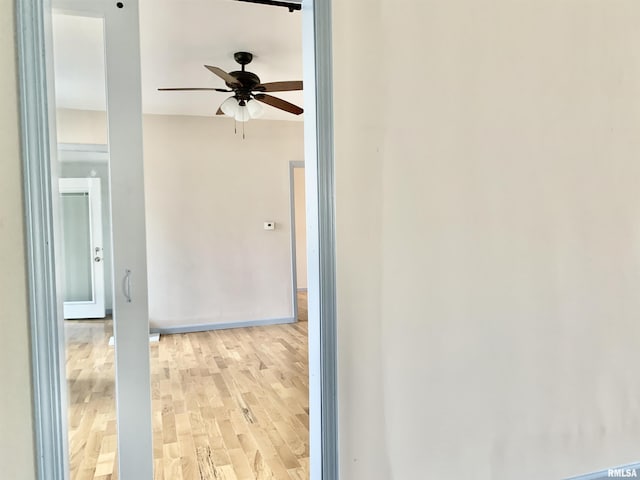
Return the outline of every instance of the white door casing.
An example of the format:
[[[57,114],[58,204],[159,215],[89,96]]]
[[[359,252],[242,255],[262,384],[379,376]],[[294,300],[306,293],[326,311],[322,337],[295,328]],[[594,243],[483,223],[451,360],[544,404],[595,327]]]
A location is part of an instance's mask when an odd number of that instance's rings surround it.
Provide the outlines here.
[[[64,319],[93,318],[105,318],[105,289],[103,253],[103,231],[101,205],[101,186],[99,178],[65,178],[59,180],[60,203],[62,212],[64,265],[65,272],[64,301]]]

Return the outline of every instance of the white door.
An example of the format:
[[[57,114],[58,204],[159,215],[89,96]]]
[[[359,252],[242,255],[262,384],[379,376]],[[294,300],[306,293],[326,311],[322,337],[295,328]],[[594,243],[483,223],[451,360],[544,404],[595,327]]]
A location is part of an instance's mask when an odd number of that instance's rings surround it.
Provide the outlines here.
[[[94,20],[87,28],[91,34],[97,21],[98,32],[88,38],[103,42],[103,61],[97,62],[97,57],[90,58],[72,74],[102,71],[107,104],[96,109],[106,108],[107,130],[107,143],[109,155],[109,184],[111,203],[111,227],[106,238],[110,238],[112,255],[111,269],[113,281],[113,322],[115,345],[115,381],[118,474],[119,480],[153,480],[153,464],[148,310],[142,138],[142,117],[138,0],[52,0],[54,14]],[[78,56],[91,46],[91,42],[87,41],[77,50]],[[83,91],[75,89],[73,93],[82,96]]]
[[[94,318],[105,318],[105,296],[101,199],[101,187],[99,178],[66,178],[59,180],[60,202],[62,217],[64,268],[64,285],[63,290],[65,319]]]

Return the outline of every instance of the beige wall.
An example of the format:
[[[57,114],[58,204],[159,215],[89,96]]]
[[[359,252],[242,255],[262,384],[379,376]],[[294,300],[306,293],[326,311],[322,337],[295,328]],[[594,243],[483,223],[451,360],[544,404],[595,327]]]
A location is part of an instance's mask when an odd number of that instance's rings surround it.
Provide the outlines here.
[[[57,138],[59,143],[100,144],[108,144],[108,136],[106,112],[102,111],[76,110],[74,109],[58,109],[56,112],[56,120]]]
[[[387,82],[398,82],[394,75],[386,75],[380,64],[382,43],[380,36],[381,21],[378,3],[367,0],[333,1],[334,89],[337,273],[338,343],[338,380],[340,467],[341,478],[352,480],[388,480],[392,478],[388,463],[382,371],[384,355],[381,333],[382,227],[382,175],[383,171],[382,138],[383,133],[381,119],[387,107],[377,99]],[[396,479],[429,478],[422,475]]]
[[[306,242],[306,211],[305,188],[305,169],[297,167],[293,169],[295,225],[296,264],[297,289],[307,289],[307,265]]]
[[[3,13],[0,17],[0,66],[0,121],[0,387],[0,471],[3,478],[19,480],[30,480],[35,478],[32,408],[30,381],[30,355],[28,329],[26,272],[24,238],[21,168],[19,144],[17,90],[15,51],[13,1],[0,0],[0,8]]]
[[[150,312],[152,326],[165,326],[286,318],[293,317],[292,304],[289,180],[289,161],[303,159],[303,124],[298,122],[256,120],[246,124],[246,139],[234,133],[233,121],[223,118],[160,116],[145,116],[144,133]],[[264,221],[274,221],[277,227],[272,231],[263,230]]]
[[[144,115],[145,178],[150,318],[152,327],[163,328],[191,325],[288,318],[293,317],[292,306],[289,175],[289,161],[303,159],[303,125],[299,122],[257,120],[247,123],[245,138],[234,132],[233,122],[226,118]],[[106,143],[105,116],[100,112],[61,110],[58,114],[58,138],[61,143]],[[275,221],[275,231],[264,231],[264,221]]]
[[[640,49],[640,4],[634,1],[576,1],[380,0],[383,20],[378,30],[374,2],[335,2],[335,56],[339,322],[341,413],[341,469],[345,479],[445,478],[452,474],[490,480],[560,478],[640,459],[637,444],[640,434],[640,348],[640,195]],[[372,438],[385,439],[390,472],[374,473],[362,465],[383,465],[379,450],[365,448]],[[365,82],[355,99],[350,97],[354,73],[369,80],[381,71],[381,85]],[[369,44],[375,58],[359,58],[357,48]],[[371,312],[376,292],[381,292],[380,315]],[[421,86],[407,97],[406,77]],[[370,352],[375,361],[368,366],[358,357]],[[364,99],[380,87],[382,92],[373,103]],[[366,219],[384,228],[363,228]],[[384,402],[374,403],[382,390]]]

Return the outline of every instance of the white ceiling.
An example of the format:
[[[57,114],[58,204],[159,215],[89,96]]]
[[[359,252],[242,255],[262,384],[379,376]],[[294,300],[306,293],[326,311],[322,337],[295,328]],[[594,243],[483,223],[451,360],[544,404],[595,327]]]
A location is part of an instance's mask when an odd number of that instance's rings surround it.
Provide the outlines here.
[[[232,58],[235,51],[248,51],[254,54],[253,62],[246,68],[258,75],[262,82],[302,80],[302,32],[301,11],[291,13],[285,8],[225,0],[140,0],[141,61],[143,109],[144,113],[214,116],[219,104],[230,94],[215,92],[158,92],[157,87],[225,87],[224,82],[204,68],[204,64],[217,66],[228,72],[241,68]],[[104,56],[101,19],[55,15],[53,24],[56,97],[58,107],[95,110],[105,110]],[[303,115],[295,116],[266,105],[264,119],[301,120]],[[302,92],[278,92],[273,94],[303,107]]]

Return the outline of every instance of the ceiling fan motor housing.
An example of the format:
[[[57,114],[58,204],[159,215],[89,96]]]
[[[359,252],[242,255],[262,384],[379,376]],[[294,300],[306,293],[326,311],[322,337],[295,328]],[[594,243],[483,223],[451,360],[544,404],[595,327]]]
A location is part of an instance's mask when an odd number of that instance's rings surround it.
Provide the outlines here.
[[[229,74],[237,79],[241,86],[226,83],[228,87],[235,91],[236,95],[235,96],[240,100],[248,101],[251,97],[251,91],[255,89],[256,86],[260,85],[260,78],[255,74],[245,70],[245,65],[250,64],[254,56],[249,52],[241,52],[243,51],[234,53],[234,58],[236,62],[242,66],[242,70],[230,72]]]
[[[251,91],[256,89],[254,88],[260,85],[260,78],[255,74],[251,72],[245,71],[235,71],[228,73],[232,76],[236,78],[241,85],[239,88],[237,85],[226,83],[228,87],[235,91],[239,99],[249,100]]]

